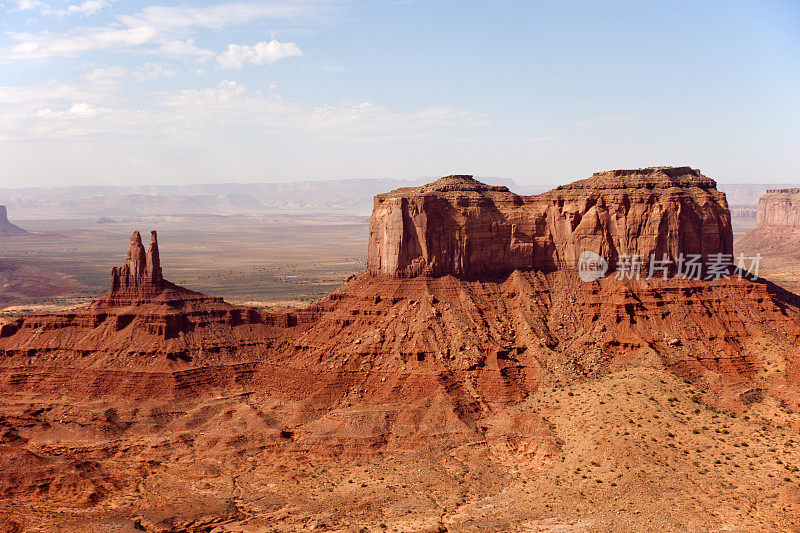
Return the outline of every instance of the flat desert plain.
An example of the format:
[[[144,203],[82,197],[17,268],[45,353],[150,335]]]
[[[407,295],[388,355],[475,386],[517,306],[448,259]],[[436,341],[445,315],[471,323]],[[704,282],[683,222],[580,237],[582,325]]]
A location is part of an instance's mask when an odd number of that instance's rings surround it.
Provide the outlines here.
[[[328,293],[349,275],[364,270],[369,217],[334,214],[257,214],[253,215],[191,215],[159,216],[119,219],[52,219],[19,221],[33,234],[22,237],[8,237],[0,239],[0,267],[6,266],[6,301],[0,301],[0,315],[4,318],[32,312],[46,312],[80,306],[108,291],[110,267],[121,262],[120,242],[126,242],[132,230],[158,230],[161,246],[170,250],[163,262],[164,273],[175,283],[206,294],[221,296],[230,302],[265,308],[304,306]]]

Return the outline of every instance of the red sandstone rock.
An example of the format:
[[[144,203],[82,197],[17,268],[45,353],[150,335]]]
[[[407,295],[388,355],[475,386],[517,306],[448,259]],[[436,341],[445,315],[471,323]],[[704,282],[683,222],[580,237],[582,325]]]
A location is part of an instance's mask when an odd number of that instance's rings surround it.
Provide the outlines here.
[[[645,424],[672,416],[666,394],[655,417],[632,409],[657,403],[648,393],[666,382],[687,400],[667,429],[681,435],[681,449],[694,449],[688,413],[702,402],[741,413],[754,403],[795,402],[798,397],[800,326],[797,298],[768,283],[731,278],[711,282],[682,279],[581,282],[573,271],[576,250],[585,245],[611,259],[615,253],[729,253],[731,232],[724,196],[694,170],[660,169],[606,173],[530,199],[459,177],[377,198],[370,240],[370,271],[350,279],[324,299],[296,313],[265,314],[176,286],[161,277],[155,235],[148,255],[135,233],[124,265],[112,272],[112,291],[78,312],[25,317],[0,328],[0,393],[23,408],[2,410],[0,492],[11,505],[29,505],[39,517],[52,515],[42,495],[64,495],[58,504],[73,510],[90,504],[96,523],[108,517],[136,517],[137,527],[174,531],[207,529],[221,521],[259,520],[271,525],[297,514],[297,507],[281,502],[310,479],[297,473],[309,466],[321,480],[320,457],[339,469],[349,457],[369,457],[369,469],[383,457],[422,452],[394,463],[403,489],[426,456],[436,463],[434,492],[452,485],[472,500],[463,506],[455,498],[435,509],[437,518],[471,511],[485,520],[487,505],[500,500],[494,478],[480,475],[479,465],[497,463],[539,482],[559,468],[554,503],[568,490],[581,493],[569,501],[587,505],[583,495],[598,483],[572,477],[590,458],[625,466],[607,480],[622,485],[628,463],[648,444],[645,457],[629,465],[636,476],[623,493],[641,493],[643,466],[650,466],[657,444],[641,435],[622,437],[636,431],[633,417]],[[595,386],[618,370],[647,369],[639,384],[651,387],[637,405],[635,391],[608,389],[569,409],[572,390],[542,418],[525,399],[564,384]],[[345,483],[328,492],[316,489],[312,499],[359,514],[379,501],[368,494],[392,495],[401,488],[355,484],[362,492],[350,499],[341,496]],[[684,472],[707,493],[717,490],[720,480],[708,481],[693,468]],[[687,483],[671,471],[689,460],[677,448],[662,471]],[[588,409],[603,417],[617,403],[622,420],[582,419]],[[765,434],[772,423],[763,410],[748,424]],[[581,447],[583,433],[600,432],[595,445]],[[206,518],[185,500],[187,495],[201,499]],[[287,531],[311,524],[293,516]],[[605,451],[609,438],[627,448]],[[556,431],[548,421],[569,417]],[[501,278],[491,276],[510,268],[517,270]],[[274,463],[275,471],[252,470]],[[727,445],[710,437],[709,447]],[[399,529],[420,530],[418,522]],[[404,514],[409,501],[396,502]],[[612,521],[620,517],[616,501]],[[591,501],[609,499],[605,492]]]
[[[111,294],[123,293],[132,294],[154,294],[160,292],[165,287],[161,269],[156,232],[152,230],[150,248],[146,254],[138,231],[134,231],[131,238],[126,260],[122,267],[114,267],[111,272]]]
[[[756,227],[736,239],[735,244],[738,253],[750,257],[761,256],[758,265],[760,275],[768,278],[785,288],[796,293],[800,293],[800,220],[800,189],[775,189],[767,191],[759,200]]]
[[[767,191],[759,200],[757,215],[757,226],[736,240],[737,250],[751,257],[758,253],[765,257],[761,265],[763,272],[770,274],[783,285],[796,291],[800,289],[797,273],[797,265],[800,260],[800,189],[775,189]]]
[[[776,189],[768,190],[759,200],[757,215],[757,225],[761,227],[766,226],[772,226],[788,228],[796,228],[800,229],[800,189],[796,188],[791,188],[787,189]]]
[[[639,255],[647,261],[652,253],[660,260],[665,255],[675,266],[680,254],[732,254],[732,237],[730,215],[724,194],[716,190],[715,182],[689,167],[657,167],[644,169],[604,172],[537,196],[525,197],[514,194],[504,187],[490,187],[467,176],[448,176],[434,183],[416,188],[399,189],[376,197],[370,228],[368,267],[370,273],[400,277],[453,275],[473,279],[520,270],[552,271],[561,268],[575,268],[580,254],[586,250],[601,254],[613,267],[620,255]]]

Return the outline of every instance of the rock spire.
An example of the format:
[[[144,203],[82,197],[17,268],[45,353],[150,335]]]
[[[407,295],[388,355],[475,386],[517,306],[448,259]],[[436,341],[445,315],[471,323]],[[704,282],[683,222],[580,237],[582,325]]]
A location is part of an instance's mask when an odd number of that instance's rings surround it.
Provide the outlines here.
[[[130,239],[130,244],[125,262],[122,267],[113,267],[111,273],[111,293],[151,294],[160,291],[165,287],[161,269],[156,230],[151,232],[151,241],[149,249],[146,254],[139,231],[134,231]]]

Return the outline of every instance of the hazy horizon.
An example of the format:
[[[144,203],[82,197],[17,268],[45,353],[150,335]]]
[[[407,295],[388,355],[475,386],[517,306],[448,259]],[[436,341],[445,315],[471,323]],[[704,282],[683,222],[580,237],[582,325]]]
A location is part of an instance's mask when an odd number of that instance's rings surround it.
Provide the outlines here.
[[[462,174],[464,172],[452,172],[439,176],[397,177],[376,176],[372,177],[327,177],[294,179],[280,177],[270,180],[254,178],[249,181],[215,181],[211,179],[207,181],[188,182],[174,182],[164,181],[157,183],[116,183],[112,181],[93,183],[73,183],[34,185],[23,183],[6,183],[0,180],[0,191],[11,190],[53,189],[66,188],[129,188],[133,189],[153,187],[174,188],[185,188],[210,186],[283,185],[287,184],[347,182],[352,180],[361,181],[367,180],[407,182],[411,185],[423,181],[433,181],[445,175]],[[546,190],[578,180],[588,178],[592,174],[588,174],[560,181],[546,180],[525,183],[509,176],[473,176],[480,181],[491,180],[509,181],[526,189],[532,188]],[[734,178],[724,181],[708,176],[716,180],[719,186],[778,186],[789,185],[796,186],[800,185],[800,177],[793,179],[787,178],[783,180],[765,178],[761,180],[750,179],[746,177]],[[603,169],[595,172],[600,172],[614,169]]]

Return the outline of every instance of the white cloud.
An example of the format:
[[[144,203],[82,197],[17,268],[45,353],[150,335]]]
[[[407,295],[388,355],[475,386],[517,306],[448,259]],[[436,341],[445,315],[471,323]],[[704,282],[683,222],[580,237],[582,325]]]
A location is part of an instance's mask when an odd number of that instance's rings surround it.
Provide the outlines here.
[[[85,0],[78,4],[72,4],[66,7],[66,8],[53,10],[48,8],[42,10],[42,13],[46,15],[64,16],[75,15],[82,15],[87,16],[96,14],[103,10],[106,7],[110,6],[110,2],[106,0]]]
[[[217,56],[217,62],[221,68],[241,69],[245,62],[256,65],[260,65],[267,63],[271,65],[282,59],[302,55],[302,51],[293,42],[281,43],[274,39],[268,42],[264,41],[260,42],[253,46],[229,44],[226,51]]]
[[[210,50],[203,49],[196,46],[193,39],[188,39],[184,41],[180,40],[174,40],[166,42],[159,47],[159,51],[169,56],[177,57],[184,56],[197,56],[203,58],[209,58],[215,54]]]
[[[16,7],[10,11],[27,11],[35,9],[43,4],[38,0],[16,0],[15,5]]]
[[[24,86],[12,86],[0,87],[0,113],[6,105],[9,109],[30,109],[44,106],[73,101],[105,101],[112,93],[108,92],[108,87],[93,86],[89,87],[84,87],[52,81],[44,84]]]
[[[90,15],[98,13],[105,7],[110,5],[107,1],[101,0],[86,0],[79,4],[67,6],[67,14],[77,14]]]
[[[26,34],[11,34],[12,38],[22,42],[4,53],[0,53],[0,59],[44,58],[58,56],[74,56],[84,51],[118,48],[126,48],[135,47],[152,41],[157,35],[157,31],[153,27],[141,26],[140,27],[120,29],[114,28],[95,28],[68,35],[61,34],[57,35],[45,32],[36,35]]]
[[[159,78],[172,78],[178,74],[175,70],[168,68],[161,64],[151,63],[147,63],[133,74],[137,80],[142,81]]]
[[[90,118],[102,113],[106,113],[110,111],[109,109],[99,108],[83,102],[81,103],[74,103],[69,109],[62,111],[54,111],[48,108],[39,110],[36,114],[36,117],[50,119],[71,119]]]
[[[106,68],[98,68],[90,71],[84,75],[85,80],[92,85],[96,86],[115,87],[119,85],[120,81],[126,77],[127,71],[124,66],[113,66]]]
[[[145,25],[156,27],[165,31],[172,31],[199,28],[208,28],[217,29],[231,25],[238,24],[264,19],[286,19],[313,18],[317,20],[327,11],[327,2],[289,1],[284,0],[266,3],[262,2],[235,2],[202,7],[173,6],[148,6],[135,15],[117,17],[121,22],[130,27]]]
[[[158,51],[170,55],[192,55],[200,57],[213,57],[213,52],[196,47],[190,37],[202,29],[220,29],[227,26],[267,19],[278,20],[305,20],[317,24],[326,19],[333,3],[328,1],[299,1],[278,0],[271,2],[234,2],[201,7],[173,6],[150,6],[133,15],[116,16],[117,22],[107,26],[77,28],[67,32],[56,33],[45,31],[36,34],[24,33],[9,34],[18,44],[0,49],[0,61],[67,56],[74,56],[80,53],[94,50],[117,49],[128,49],[149,45],[156,45],[149,51]],[[86,0],[78,4],[72,4],[64,10],[64,14],[77,13],[91,14],[107,4],[107,0]],[[18,9],[32,9],[38,5],[38,0],[17,0]]]
[[[489,124],[489,119],[485,116],[470,111],[447,108],[430,108],[409,112],[400,111],[366,102],[319,106],[287,101],[277,95],[247,90],[243,84],[225,80],[216,87],[196,90],[185,90],[162,101],[162,115],[170,115],[181,123],[180,128],[187,130],[194,128],[203,129],[210,125],[237,125],[250,131],[269,130],[281,131],[292,130],[315,136],[342,138],[346,137],[352,140],[369,142],[410,137],[424,136],[438,129],[462,125],[479,126]]]
[[[470,111],[447,108],[429,108],[406,112],[364,102],[317,106],[304,103],[287,101],[277,95],[248,90],[240,83],[225,81],[214,87],[181,91],[163,96],[151,105],[136,109],[102,105],[90,99],[68,101],[64,105],[65,97],[77,94],[52,86],[39,93],[59,97],[43,105],[41,99],[20,101],[29,91],[0,90],[0,141],[46,140],[55,137],[85,138],[98,140],[136,138],[161,139],[169,137],[184,138],[191,145],[198,138],[225,134],[219,132],[238,132],[248,137],[271,134],[282,136],[291,132],[309,138],[332,139],[371,143],[397,139],[427,137],[452,127],[481,126],[490,122],[487,117]]]

